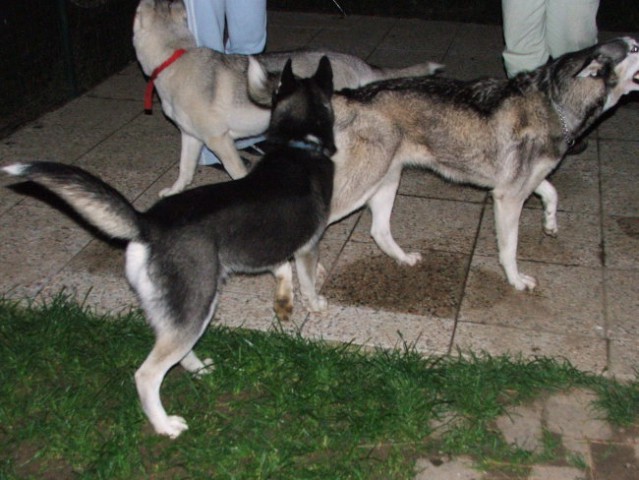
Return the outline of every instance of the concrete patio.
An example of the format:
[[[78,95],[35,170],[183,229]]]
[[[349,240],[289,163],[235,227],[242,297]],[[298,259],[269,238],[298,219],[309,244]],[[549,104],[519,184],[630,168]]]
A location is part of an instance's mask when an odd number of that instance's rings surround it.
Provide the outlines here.
[[[446,183],[427,171],[406,170],[392,219],[392,230],[404,249],[421,251],[424,259],[417,267],[400,267],[380,252],[369,235],[370,214],[363,210],[330,227],[322,243],[322,261],[329,272],[323,291],[331,305],[325,315],[307,315],[298,303],[292,325],[307,336],[389,348],[405,341],[427,354],[445,354],[459,350],[500,354],[504,352],[564,357],[581,369],[629,377],[639,365],[639,325],[635,317],[639,301],[639,200],[636,161],[639,152],[639,106],[635,98],[619,107],[589,136],[590,146],[582,155],[566,158],[552,179],[560,195],[558,239],[542,234],[540,201],[531,197],[522,215],[519,254],[521,269],[536,276],[540,285],[534,293],[518,293],[508,286],[497,260],[491,200],[483,190]],[[132,64],[86,94],[31,123],[0,142],[0,163],[46,159],[82,165],[112,183],[143,209],[155,201],[159,190],[171,184],[177,173],[179,138],[177,129],[163,117],[157,98],[153,116],[144,114],[142,102],[145,80],[136,63]],[[3,272],[0,291],[12,297],[52,295],[64,288],[103,310],[118,311],[137,305],[123,277],[123,249],[95,238],[68,216],[35,199],[4,188],[0,190],[0,260]],[[405,19],[270,12],[268,50],[323,46],[359,55],[374,64],[397,67],[429,59],[446,64],[446,75],[468,79],[482,75],[501,75],[501,27]],[[274,320],[271,308],[274,281],[269,275],[233,278],[225,287],[216,318],[222,324],[260,329],[270,329]],[[198,184],[226,180],[225,173],[202,166],[195,179]],[[2,186],[16,182],[3,176]],[[620,34],[601,33],[602,40]]]
[[[406,342],[428,355],[475,351],[565,358],[583,370],[631,379],[639,365],[639,203],[637,158],[639,154],[639,104],[636,97],[618,108],[589,136],[589,148],[579,156],[566,158],[552,179],[560,195],[559,238],[544,236],[539,199],[529,199],[521,221],[519,256],[521,269],[536,276],[540,285],[534,293],[516,292],[508,285],[498,264],[491,201],[483,190],[446,183],[427,171],[405,171],[391,224],[398,243],[409,251],[421,251],[424,260],[416,267],[400,267],[380,252],[369,235],[370,214],[362,210],[329,228],[322,243],[321,259],[329,274],[322,288],[331,305],[325,315],[307,315],[298,300],[293,321],[283,328],[299,329],[304,336],[371,346],[394,347]],[[160,190],[175,180],[180,147],[178,130],[163,117],[157,98],[153,115],[143,114],[144,79],[137,65],[132,64],[85,95],[27,125],[0,142],[0,164],[45,159],[81,165],[116,186],[141,209],[154,203]],[[138,306],[123,273],[123,248],[98,239],[64,213],[35,198],[4,188],[0,189],[0,292],[12,298],[34,297],[45,298],[64,289],[103,311],[123,311]],[[402,66],[426,60],[444,62],[448,76],[468,79],[483,75],[503,76],[501,27],[405,19],[270,12],[268,50],[304,47],[326,47],[359,55],[372,63],[387,66]],[[215,320],[226,325],[266,330],[276,325],[272,311],[273,281],[272,276],[238,276],[227,282]],[[197,184],[227,180],[226,173],[202,166],[196,177]],[[585,448],[590,478],[614,478],[599,474],[595,447]],[[616,436],[617,442],[635,452],[631,474],[637,473],[637,436]],[[569,469],[552,473],[553,478],[574,478]],[[15,180],[2,176],[1,186],[13,185]],[[620,35],[602,32],[601,39]]]

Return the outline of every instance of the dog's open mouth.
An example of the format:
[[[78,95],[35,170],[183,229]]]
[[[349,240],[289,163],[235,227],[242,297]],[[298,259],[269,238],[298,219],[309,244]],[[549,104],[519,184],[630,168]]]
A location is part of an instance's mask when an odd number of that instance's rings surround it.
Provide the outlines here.
[[[638,71],[634,74],[633,78],[633,82],[639,84],[639,71]]]

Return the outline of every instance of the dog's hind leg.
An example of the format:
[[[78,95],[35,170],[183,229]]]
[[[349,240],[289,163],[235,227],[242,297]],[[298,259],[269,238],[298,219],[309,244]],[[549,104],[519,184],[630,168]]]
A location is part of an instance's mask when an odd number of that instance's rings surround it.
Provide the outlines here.
[[[556,215],[558,200],[558,195],[556,190],[552,184],[547,180],[543,180],[535,190],[535,193],[540,196],[544,207],[544,218],[543,229],[545,233],[553,237],[557,236],[558,230]]]
[[[275,268],[272,272],[276,279],[277,283],[275,301],[273,306],[276,315],[280,321],[288,321],[293,310],[293,301],[294,297],[293,288],[293,275],[291,263],[287,262]]]
[[[193,373],[197,376],[201,376],[209,373],[213,371],[214,367],[213,361],[210,357],[203,360],[200,360],[195,353],[191,351],[180,361],[180,365],[189,372]]]
[[[536,285],[536,280],[532,277],[519,272],[517,265],[517,253],[519,221],[523,205],[524,199],[493,192],[494,204],[495,221],[500,262],[506,274],[508,281],[512,285],[518,290],[533,289]]]
[[[168,416],[160,400],[160,388],[167,371],[176,364],[190,352],[198,339],[197,335],[193,335],[187,340],[183,339],[180,333],[173,331],[160,331],[157,336],[155,344],[149,355],[135,374],[136,385],[143,409],[149,420],[158,434],[165,435],[175,438],[188,428],[186,421],[180,416]]]
[[[311,312],[321,312],[327,310],[327,302],[325,298],[317,293],[317,280],[319,260],[319,246],[317,242],[313,242],[312,244],[297,252],[295,256],[296,267],[302,295]]]
[[[169,188],[164,189],[160,191],[160,197],[164,197],[178,193],[184,190],[193,180],[194,175],[197,168],[198,159],[203,146],[203,142],[181,130],[181,149],[179,171],[179,176],[175,183]]]
[[[209,360],[201,361],[192,350],[195,345],[205,330],[214,314],[217,302],[217,294],[210,305],[204,305],[205,299],[195,295],[187,296],[191,301],[191,305],[185,305],[182,313],[189,315],[198,315],[200,320],[191,322],[184,319],[179,320],[179,327],[159,327],[172,321],[164,318],[152,319],[153,311],[147,309],[150,324],[156,326],[156,342],[151,352],[135,374],[136,385],[143,409],[157,433],[175,438],[188,428],[186,421],[181,416],[168,416],[163,406],[160,397],[160,388],[164,378],[169,369],[179,362],[185,368],[190,371],[202,371],[213,363]]]
[[[414,265],[421,260],[421,254],[417,252],[406,253],[402,249],[395,241],[391,234],[390,225],[390,220],[397,190],[398,189],[401,176],[401,169],[397,169],[388,175],[382,184],[369,200],[368,203],[372,216],[371,234],[374,239],[381,250],[401,264]]]
[[[206,142],[207,147],[215,153],[232,179],[237,179],[245,176],[248,172],[246,167],[236,148],[233,140],[228,133],[220,136],[208,138]]]

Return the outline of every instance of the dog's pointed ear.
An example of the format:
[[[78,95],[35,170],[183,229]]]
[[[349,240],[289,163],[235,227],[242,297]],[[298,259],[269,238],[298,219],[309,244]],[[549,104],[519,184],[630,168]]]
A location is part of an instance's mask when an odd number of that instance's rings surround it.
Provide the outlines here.
[[[327,56],[323,56],[320,60],[317,70],[313,77],[315,81],[325,93],[330,96],[333,91],[333,74],[331,64],[329,59]]]
[[[297,82],[293,73],[292,65],[292,61],[289,57],[282,71],[280,79],[280,84],[277,90],[277,95],[281,97],[286,95],[290,93],[295,90]]]
[[[593,58],[587,61],[583,68],[577,73],[576,77],[582,78],[591,77],[599,77],[606,65],[597,58]]]

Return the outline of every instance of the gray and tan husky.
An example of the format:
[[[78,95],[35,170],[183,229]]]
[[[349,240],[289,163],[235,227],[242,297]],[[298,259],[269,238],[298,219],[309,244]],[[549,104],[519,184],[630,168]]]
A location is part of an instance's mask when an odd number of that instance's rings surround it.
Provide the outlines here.
[[[156,338],[154,347],[135,375],[136,385],[144,411],[157,433],[175,438],[188,427],[183,417],[167,415],[160,398],[160,388],[166,372],[178,362],[188,371],[202,373],[212,364],[210,360],[200,360],[192,349],[205,330],[215,311],[219,290],[226,276],[235,272],[277,271],[282,264],[290,272],[288,261],[295,253],[304,252],[305,263],[297,263],[300,279],[313,281],[317,260],[317,245],[328,221],[334,169],[330,156],[335,153],[332,113],[330,99],[333,92],[331,66],[327,58],[323,58],[313,78],[299,80],[294,77],[289,60],[283,71],[267,136],[275,146],[243,179],[196,188],[162,199],[147,211],[139,212],[112,187],[78,167],[56,163],[39,162],[12,165],[4,168],[7,173],[25,177],[42,185],[61,197],[84,218],[106,235],[128,241],[126,252],[126,277],[138,296]],[[309,282],[307,290],[313,292],[312,302],[317,309],[324,300],[315,295],[315,285]]]
[[[546,178],[559,164],[570,145],[625,94],[639,89],[639,44],[635,39],[624,37],[565,55],[533,71],[520,74],[510,80],[488,79],[461,81],[437,77],[410,78],[377,82],[356,90],[341,92],[333,97],[337,153],[333,158],[335,165],[335,182],[329,222],[334,222],[367,205],[372,213],[371,235],[382,250],[400,263],[412,265],[421,259],[419,252],[406,253],[393,239],[390,229],[390,218],[403,167],[408,165],[428,167],[448,180],[473,184],[490,189],[493,199],[499,259],[509,283],[518,290],[532,289],[537,285],[534,278],[519,271],[517,264],[517,251],[519,220],[524,202],[533,192],[539,195],[544,206],[544,232],[554,236],[558,231],[556,216],[558,198],[556,190]],[[260,75],[258,63],[252,63],[249,77]]]
[[[269,110],[251,102],[247,93],[247,57],[240,55],[226,55],[207,48],[196,48],[195,40],[187,26],[185,7],[181,1],[157,0],[142,0],[138,6],[134,22],[133,43],[138,60],[145,74],[149,76],[177,51],[185,50],[184,54],[163,70],[155,80],[155,86],[161,100],[163,111],[178,127],[181,133],[181,149],[178,179],[172,186],[161,191],[160,195],[165,196],[182,191],[192,182],[201,150],[204,144],[217,155],[232,178],[240,178],[248,172],[235,147],[234,139],[262,134],[268,126]],[[335,89],[353,88],[381,79],[401,76],[424,75],[437,71],[442,65],[429,62],[402,69],[385,69],[373,67],[357,57],[329,51],[292,51],[262,54],[255,56],[267,71],[279,74],[289,57],[293,60],[295,74],[305,78],[311,75],[322,56],[328,56],[333,67]]]

